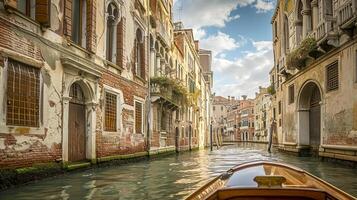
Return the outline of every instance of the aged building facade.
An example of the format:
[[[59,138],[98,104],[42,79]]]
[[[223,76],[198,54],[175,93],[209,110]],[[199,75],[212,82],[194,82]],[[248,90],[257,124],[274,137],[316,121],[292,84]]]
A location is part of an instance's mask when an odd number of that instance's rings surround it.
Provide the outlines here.
[[[37,163],[49,163],[56,162],[65,164],[80,161],[95,163],[119,158],[123,155],[145,155],[161,147],[175,146],[179,139],[175,131],[180,118],[188,113],[179,112],[181,105],[169,102],[164,98],[157,96],[150,81],[157,74],[168,74],[174,79],[180,76],[178,66],[187,66],[184,55],[174,41],[174,31],[171,15],[172,1],[158,1],[136,0],[132,1],[112,0],[73,0],[53,1],[44,0],[32,1],[7,0],[0,2],[0,71],[1,80],[0,97],[0,168],[14,168],[31,166]],[[204,131],[208,130],[210,86],[209,82],[205,80],[199,64],[198,49],[192,48],[195,54],[196,90],[200,92],[191,104],[191,111],[198,114],[188,116],[192,129],[192,145],[198,148],[200,140],[205,141]]]
[[[253,140],[257,142],[268,142],[268,137],[272,121],[273,121],[272,114],[271,96],[268,92],[267,88],[259,87],[259,92],[256,93],[256,96],[254,100],[254,114],[255,118],[254,121],[254,126],[255,128]]]
[[[275,101],[274,106],[277,111],[278,131],[278,141],[281,149],[302,153],[315,153],[321,156],[347,160],[356,161],[357,118],[356,105],[357,100],[356,86],[357,80],[356,49],[357,45],[355,36],[356,10],[356,1],[329,0],[323,1],[292,0],[290,1],[278,1],[275,13],[272,19],[274,47],[275,65],[271,72],[271,81],[276,93],[274,97]]]

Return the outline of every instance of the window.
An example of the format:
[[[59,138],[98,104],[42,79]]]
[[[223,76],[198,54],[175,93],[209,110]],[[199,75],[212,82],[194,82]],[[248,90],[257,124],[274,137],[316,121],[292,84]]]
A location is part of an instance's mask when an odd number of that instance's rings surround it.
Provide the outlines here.
[[[104,130],[107,131],[115,132],[117,129],[117,95],[107,92],[105,94],[105,118]]]
[[[35,19],[35,15],[36,1],[34,0],[19,0],[21,1],[17,1],[17,8],[20,12],[29,17],[33,19]]]
[[[281,114],[282,110],[281,100],[280,102],[279,100],[278,107],[278,113]]]
[[[135,42],[135,74],[140,77],[143,78],[145,78],[145,51],[143,38],[143,34],[141,30],[137,28]]]
[[[223,106],[221,106],[221,111],[223,111]]]
[[[135,102],[135,132],[138,134],[143,134],[143,103],[136,101]]]
[[[7,80],[7,99],[6,122],[7,125],[24,126],[35,127],[39,127],[40,97],[40,70],[22,63],[8,59]]]
[[[72,33],[71,38],[73,42],[85,48],[86,42],[85,36],[86,24],[86,0],[73,0],[72,3]]]
[[[279,127],[283,126],[282,125],[282,121],[283,120],[279,119]]]
[[[106,27],[107,25],[106,44],[106,56],[107,60],[113,62],[113,64],[116,60],[116,35],[116,31],[117,23],[119,12],[117,7],[114,3],[110,3],[107,8],[107,22]]]
[[[215,106],[213,106],[213,111],[215,111]]]
[[[326,80],[327,91],[331,91],[336,90],[339,88],[339,75],[338,66],[338,62],[335,62],[326,67],[326,76],[327,82]]]
[[[289,104],[294,103],[294,95],[295,97],[294,90],[294,85],[292,85],[294,84],[290,85],[288,91],[289,91],[288,95],[289,93]]]

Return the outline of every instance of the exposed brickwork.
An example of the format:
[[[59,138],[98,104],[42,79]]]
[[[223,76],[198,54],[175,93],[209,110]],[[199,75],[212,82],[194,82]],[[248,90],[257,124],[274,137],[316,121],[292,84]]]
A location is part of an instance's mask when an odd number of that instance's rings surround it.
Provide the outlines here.
[[[49,148],[38,140],[30,145],[29,147],[23,150],[15,150],[15,146],[27,145],[27,143],[23,144],[19,144],[13,134],[6,134],[0,133],[0,140],[4,140],[4,144],[6,145],[6,149],[0,149],[0,169],[7,168],[12,168],[32,166],[33,164],[42,163],[54,162],[60,159],[62,155],[62,151],[61,144],[54,144]],[[32,136],[35,137],[37,136]]]
[[[125,27],[126,20],[123,16],[117,27],[117,65],[123,68],[125,67],[125,55],[124,57],[125,51],[124,43],[125,39]]]
[[[133,153],[146,151],[146,140],[143,134],[134,134],[134,110],[122,109],[122,119],[123,129],[118,132],[109,133],[100,131],[97,131],[96,136],[96,145],[97,157],[101,157],[117,155],[129,154]],[[136,96],[145,99],[147,92],[146,88],[124,78],[108,70],[104,73],[100,81],[100,85],[102,88],[104,84],[111,87],[121,90],[123,92],[125,104],[129,105],[134,106],[134,96]],[[102,101],[99,106],[97,110],[97,130],[102,130],[104,120],[103,117],[104,106]]]
[[[39,47],[35,46],[34,42],[27,38],[21,35],[16,33],[16,31],[15,27],[11,23],[4,20],[0,18],[0,47],[2,47],[16,52],[38,60],[42,60],[41,55],[41,53]]]
[[[93,53],[95,53],[96,49],[96,7],[96,0],[87,0],[87,6],[86,10],[87,12],[86,17],[87,15],[86,22],[86,33],[87,31],[86,38],[86,46],[89,51]]]

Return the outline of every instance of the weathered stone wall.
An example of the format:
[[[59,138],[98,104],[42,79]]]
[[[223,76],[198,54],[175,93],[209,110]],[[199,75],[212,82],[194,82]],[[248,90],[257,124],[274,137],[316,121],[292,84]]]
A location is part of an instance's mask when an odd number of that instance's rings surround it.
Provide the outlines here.
[[[307,82],[312,81],[319,86],[322,94],[321,113],[321,129],[322,145],[340,145],[350,147],[357,145],[357,97],[356,66],[356,53],[357,45],[356,40],[337,49],[320,59],[314,62],[306,69],[298,75],[287,81],[283,86],[284,100],[285,109],[283,115],[284,122],[283,133],[285,138],[285,142],[297,142],[299,123],[297,110],[299,109],[300,94],[303,87]],[[326,87],[326,66],[327,66],[337,60],[339,63],[339,87],[337,90],[327,92]],[[288,85],[295,84],[295,101],[291,104],[288,103]]]

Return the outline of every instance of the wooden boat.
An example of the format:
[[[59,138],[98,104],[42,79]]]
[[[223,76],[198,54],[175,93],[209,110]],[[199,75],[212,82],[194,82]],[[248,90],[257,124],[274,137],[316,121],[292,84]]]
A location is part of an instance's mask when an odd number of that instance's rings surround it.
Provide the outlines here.
[[[293,200],[297,199],[310,200],[314,199],[319,200],[344,200],[357,199],[323,180],[301,169],[289,165],[271,162],[261,161],[257,161],[255,162],[245,163],[232,168],[226,172],[215,178],[186,198],[188,200],[200,200],[204,199],[211,200],[238,200],[247,199],[255,200],[270,199]]]

